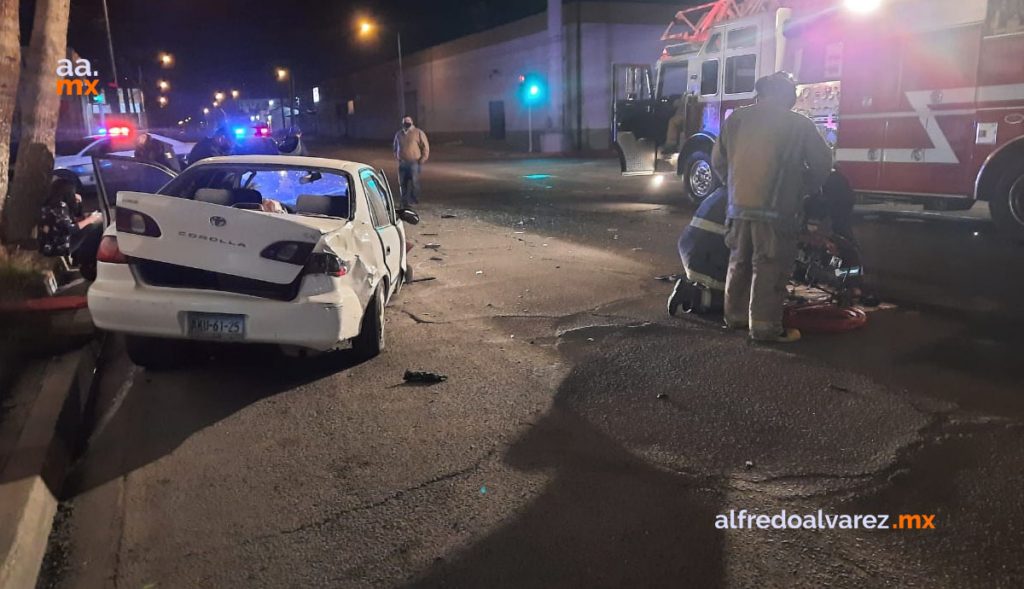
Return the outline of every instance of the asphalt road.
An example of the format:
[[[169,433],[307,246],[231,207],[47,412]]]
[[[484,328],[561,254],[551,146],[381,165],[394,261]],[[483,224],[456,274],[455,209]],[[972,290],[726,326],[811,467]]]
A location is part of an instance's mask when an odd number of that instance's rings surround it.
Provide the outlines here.
[[[670,285],[652,278],[680,270],[673,244],[690,211],[673,196],[677,187],[617,177],[614,161],[547,160],[475,161],[471,151],[440,146],[424,177],[423,222],[410,230],[416,278],[388,310],[388,351],[377,359],[357,365],[346,352],[313,359],[289,359],[268,348],[213,348],[207,360],[171,373],[146,373],[118,354],[104,374],[93,438],[66,491],[41,585],[49,587],[878,587],[1015,587],[1024,584],[1024,546],[1022,339],[1016,317],[1022,247],[1001,241],[977,214],[929,215],[886,207],[867,208],[858,230],[874,289],[897,307],[874,312],[866,329],[841,336],[817,336],[785,348],[758,346],[704,318],[668,318],[663,306]],[[743,509],[760,514],[934,514],[935,530],[725,530],[715,528],[716,515]],[[429,387],[402,384],[405,368],[443,371],[449,381]],[[383,151],[333,148],[322,153],[389,164]]]

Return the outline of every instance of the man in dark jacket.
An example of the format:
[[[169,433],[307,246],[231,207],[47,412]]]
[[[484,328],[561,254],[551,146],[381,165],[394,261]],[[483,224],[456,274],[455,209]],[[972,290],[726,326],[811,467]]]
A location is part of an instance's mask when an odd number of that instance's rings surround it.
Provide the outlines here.
[[[226,128],[222,127],[217,129],[213,136],[201,139],[193,148],[188,157],[188,164],[191,165],[202,159],[213,157],[228,155],[232,154],[233,146],[229,132]]]
[[[140,133],[136,139],[134,156],[136,160],[152,163],[159,164],[177,172],[181,171],[180,163],[170,144],[159,140],[147,133]]]

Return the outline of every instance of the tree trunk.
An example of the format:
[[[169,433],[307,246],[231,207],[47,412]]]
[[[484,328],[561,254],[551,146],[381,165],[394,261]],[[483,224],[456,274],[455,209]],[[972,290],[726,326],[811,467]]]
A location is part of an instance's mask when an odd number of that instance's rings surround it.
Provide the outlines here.
[[[12,187],[4,214],[4,221],[8,242],[28,241],[35,226],[49,189],[54,162],[53,152],[60,107],[60,96],[56,93],[57,61],[66,57],[70,0],[37,0],[28,57],[19,95],[19,109],[21,113],[21,135]]]
[[[4,206],[7,199],[8,189],[10,153],[10,141],[21,66],[20,47],[19,0],[0,0],[0,222],[2,222]],[[3,237],[2,229],[0,230],[0,241]]]

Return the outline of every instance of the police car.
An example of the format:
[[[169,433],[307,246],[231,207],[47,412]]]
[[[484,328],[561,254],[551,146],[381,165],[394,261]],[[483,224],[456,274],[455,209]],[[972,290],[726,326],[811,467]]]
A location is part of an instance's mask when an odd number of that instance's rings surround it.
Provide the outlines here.
[[[78,190],[95,188],[96,183],[92,157],[110,155],[133,156],[135,147],[134,143],[137,133],[128,126],[112,126],[101,130],[98,134],[72,141],[58,141],[55,148],[54,174],[74,181]],[[149,133],[150,137],[157,139],[170,145],[178,158],[184,161],[195,143],[183,142],[160,135]]]

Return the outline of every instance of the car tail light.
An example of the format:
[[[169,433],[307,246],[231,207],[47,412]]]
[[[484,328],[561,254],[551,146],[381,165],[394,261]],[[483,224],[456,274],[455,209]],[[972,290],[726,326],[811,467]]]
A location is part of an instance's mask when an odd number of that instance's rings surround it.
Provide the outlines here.
[[[348,271],[347,263],[336,256],[328,253],[313,253],[309,257],[304,270],[304,274],[324,274],[335,277],[341,277],[346,275]]]
[[[151,237],[160,237],[162,233],[155,220],[150,216],[140,212],[121,207],[117,207],[115,218],[116,229],[120,232]]]
[[[116,236],[104,236],[101,240],[97,252],[96,258],[98,262],[114,264],[127,264],[127,257],[120,251]]]
[[[306,264],[315,243],[290,241],[282,241],[276,242],[266,247],[261,253],[261,257],[273,260],[302,266]]]

